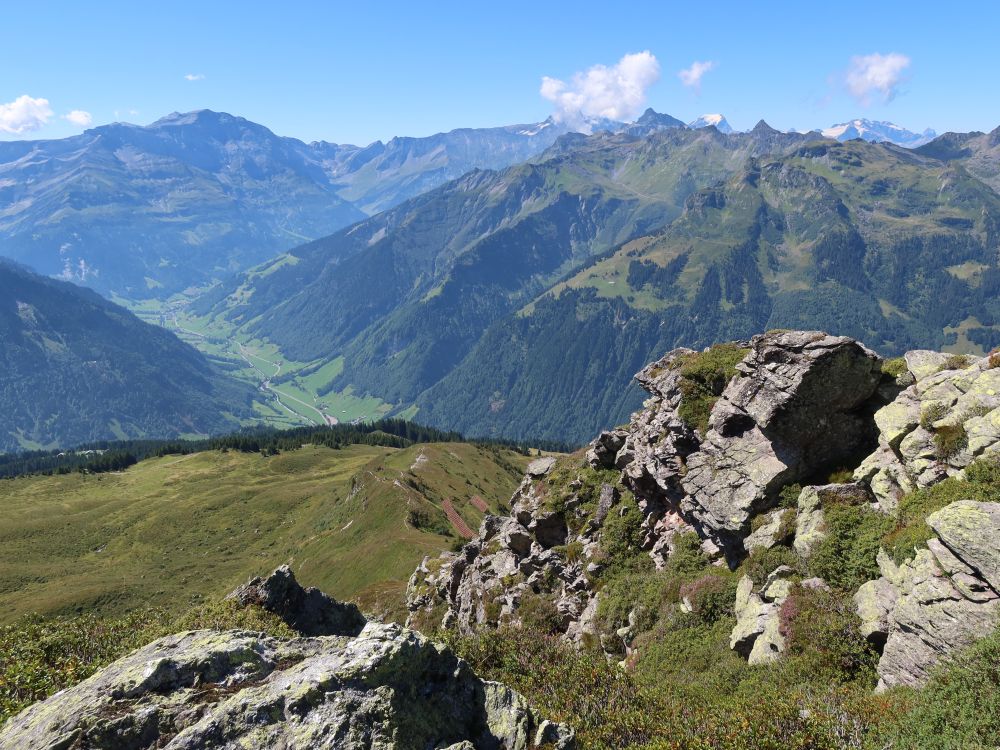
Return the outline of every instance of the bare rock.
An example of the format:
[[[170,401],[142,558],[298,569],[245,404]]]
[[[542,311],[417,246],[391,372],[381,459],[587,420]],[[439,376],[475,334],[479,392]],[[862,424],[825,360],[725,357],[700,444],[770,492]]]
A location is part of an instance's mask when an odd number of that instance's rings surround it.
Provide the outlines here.
[[[356,605],[337,601],[315,588],[304,588],[298,584],[288,565],[280,567],[265,579],[257,577],[233,591],[227,598],[236,600],[243,606],[256,605],[277,615],[296,631],[306,636],[322,636],[329,635],[356,636],[366,624],[366,620]]]
[[[251,747],[357,750],[381,747],[420,750],[430,747],[483,748],[526,750],[542,739],[563,750],[574,746],[573,730],[538,717],[521,695],[500,684],[480,680],[449,648],[399,626],[370,623],[354,637],[303,638],[283,641],[248,631],[193,631],[165,637],[109,665],[89,679],[23,711],[0,729],[0,750],[82,747],[188,750],[235,750]]]

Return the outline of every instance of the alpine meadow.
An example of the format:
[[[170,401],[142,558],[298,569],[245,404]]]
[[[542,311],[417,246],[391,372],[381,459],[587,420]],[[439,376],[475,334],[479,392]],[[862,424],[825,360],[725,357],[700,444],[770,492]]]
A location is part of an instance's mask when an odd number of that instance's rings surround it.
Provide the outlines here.
[[[992,92],[1000,8],[977,8],[976,19],[895,1],[867,7],[668,3],[474,6],[341,3],[81,4],[7,7],[0,65],[0,750],[962,750],[1000,748],[1000,106]]]

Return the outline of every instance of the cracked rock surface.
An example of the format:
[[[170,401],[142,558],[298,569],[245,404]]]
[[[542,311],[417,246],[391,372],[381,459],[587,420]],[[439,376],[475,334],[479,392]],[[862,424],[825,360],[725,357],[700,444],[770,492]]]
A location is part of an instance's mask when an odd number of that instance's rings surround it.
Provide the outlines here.
[[[354,636],[322,636],[284,640],[249,631],[189,631],[162,638],[109,665],[85,681],[26,709],[0,728],[0,750],[43,748],[50,750],[234,750],[250,748],[355,750],[471,747],[492,750],[524,750],[544,744],[565,750],[574,746],[573,730],[538,717],[521,695],[498,683],[480,680],[449,648],[401,626],[368,622]]]

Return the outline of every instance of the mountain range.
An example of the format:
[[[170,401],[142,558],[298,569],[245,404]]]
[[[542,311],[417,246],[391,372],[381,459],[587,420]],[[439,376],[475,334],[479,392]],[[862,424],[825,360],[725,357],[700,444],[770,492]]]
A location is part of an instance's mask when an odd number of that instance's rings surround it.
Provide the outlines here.
[[[60,140],[0,142],[0,252],[45,274],[73,280],[124,299],[167,298],[190,287],[200,287],[247,269],[303,242],[322,237],[476,169],[501,169],[536,157],[572,128],[551,118],[538,123],[492,128],[463,128],[422,138],[401,137],[360,147],[279,137],[263,126],[229,114],[203,111],[169,115],[146,127],[119,123],[90,129],[80,135]],[[584,122],[585,130],[623,132],[639,137],[664,128],[713,127],[726,134],[733,130],[722,115],[706,115],[689,124],[649,109],[632,124],[601,120]],[[854,125],[835,128],[839,139],[858,137],[914,145],[927,139],[889,124],[856,120]]]
[[[664,128],[641,137],[627,133],[565,136],[532,162],[499,171],[475,171],[327,238],[301,247],[205,295],[192,310],[207,320],[224,320],[247,336],[271,341],[292,360],[319,362],[342,357],[343,366],[319,391],[368,393],[435,425],[481,434],[576,440],[629,414],[639,395],[625,387],[632,373],[651,355],[681,344],[697,347],[774,326],[823,327],[863,338],[888,354],[920,346],[993,347],[996,342],[1000,197],[985,181],[974,177],[964,165],[989,164],[990,137],[968,137],[949,158],[861,140],[841,143],[812,134],[781,133],[762,123],[746,134],[724,134],[715,129]]]
[[[915,148],[930,142],[937,137],[937,133],[932,129],[926,129],[920,133],[914,132],[890,122],[861,119],[856,119],[849,122],[834,125],[821,131],[822,135],[842,141],[858,138],[873,142],[887,142],[909,148]]]
[[[0,259],[0,413],[4,414],[0,430],[0,451],[73,446],[88,441],[217,433],[239,427],[241,418],[250,417],[250,388],[222,372],[201,353],[158,326],[146,324],[126,310],[79,286],[43,277],[9,261]]]
[[[862,338],[888,354],[910,348],[952,346],[978,352],[1000,344],[997,261],[1000,173],[1000,133],[947,134],[913,150],[863,139],[839,141],[816,133],[779,132],[762,122],[746,133],[721,132],[722,117],[697,128],[649,109],[634,124],[583,135],[550,120],[533,126],[460,131],[362,148],[286,140],[246,120],[205,111],[166,118],[147,128],[115,125],[89,131],[75,141],[1,144],[8,174],[50,174],[51,180],[0,177],[0,195],[28,195],[3,216],[16,235],[3,241],[3,253],[28,256],[44,269],[47,255],[34,256],[40,237],[65,240],[63,221],[78,222],[73,242],[100,237],[117,221],[124,244],[98,243],[102,255],[77,259],[72,245],[57,249],[47,272],[86,278],[107,293],[142,272],[146,288],[165,295],[265,258],[262,263],[222,280],[188,306],[148,318],[176,324],[189,341],[253,385],[293,387],[272,393],[274,414],[322,422],[392,412],[472,435],[578,441],[627,415],[639,401],[628,379],[644,361],[675,345],[702,346],[770,327],[824,328]],[[205,397],[236,388],[215,366],[187,350],[142,362],[141,372],[187,360],[199,408],[172,406],[155,419],[144,411],[123,434],[179,434],[186,415],[193,433],[233,426],[247,396]],[[116,432],[116,418],[97,417],[94,434],[62,429],[62,421],[36,415],[11,430],[11,445],[49,445]],[[346,227],[282,253],[246,238],[271,235],[281,212],[321,235],[323,224]],[[212,210],[221,218],[242,200],[247,207],[221,236],[243,238],[220,256],[218,238],[183,244]],[[154,195],[185,195],[190,210],[127,208]],[[201,190],[238,195],[226,208],[192,197]],[[130,339],[139,350],[149,329],[136,328]],[[462,165],[517,161],[497,170]],[[372,211],[384,203],[396,205],[366,218],[358,204]],[[28,215],[38,216],[38,226],[28,233]],[[130,190],[110,189],[117,178]]]

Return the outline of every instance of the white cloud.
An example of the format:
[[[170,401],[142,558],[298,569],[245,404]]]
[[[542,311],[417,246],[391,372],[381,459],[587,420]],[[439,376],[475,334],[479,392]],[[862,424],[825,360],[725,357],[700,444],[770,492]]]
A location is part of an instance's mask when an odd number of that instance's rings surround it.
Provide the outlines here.
[[[678,77],[681,81],[682,85],[700,91],[702,77],[707,73],[713,70],[716,66],[715,61],[694,61],[691,66],[678,72]]]
[[[624,55],[619,62],[613,66],[596,65],[585,71],[577,72],[569,83],[558,79],[543,76],[540,94],[555,105],[554,117],[558,121],[582,128],[586,128],[586,117],[599,117],[617,120],[629,120],[638,115],[645,101],[647,89],[660,79],[660,66],[654,55],[647,51]]]
[[[80,110],[73,110],[63,116],[63,119],[81,127],[88,127],[93,121],[92,115],[88,112]]]
[[[909,56],[894,52],[884,55],[877,53],[853,57],[845,79],[848,92],[862,104],[866,106],[878,99],[884,102],[890,101],[897,95],[899,86],[905,79],[904,73],[911,63]]]
[[[12,102],[5,104],[0,104],[0,131],[13,134],[21,134],[42,128],[54,114],[50,106],[48,100],[43,98],[33,98],[27,95],[22,95]]]
[[[197,74],[191,73],[184,75],[184,78],[188,81],[199,81],[205,79],[205,75],[200,73]]]

